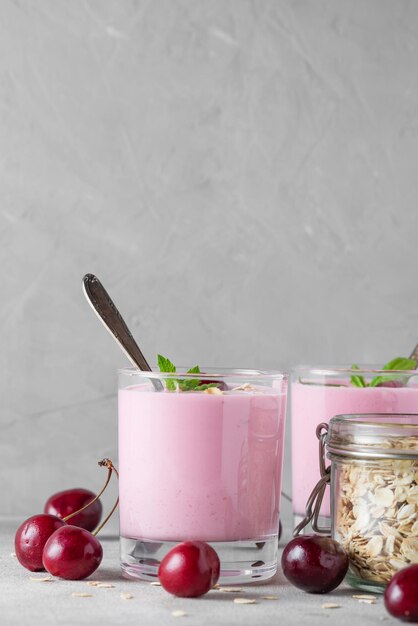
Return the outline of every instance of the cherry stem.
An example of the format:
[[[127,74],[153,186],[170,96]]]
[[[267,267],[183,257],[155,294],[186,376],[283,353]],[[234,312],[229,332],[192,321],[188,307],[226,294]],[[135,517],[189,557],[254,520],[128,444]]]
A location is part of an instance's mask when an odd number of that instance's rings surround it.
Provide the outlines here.
[[[80,509],[63,518],[63,521],[66,522],[70,519],[82,512],[92,505],[95,501],[96,502],[106,489],[111,477],[113,470],[117,471],[113,466],[112,462],[108,459],[104,459],[98,463],[101,466],[106,466],[108,470],[108,473],[106,481],[102,489],[98,495],[93,499]]]
[[[112,515],[117,507],[119,502],[119,496],[115,503],[110,512],[103,522],[99,525],[97,529],[92,532],[93,536],[97,536],[97,535],[105,525]],[[105,465],[108,469],[109,473],[108,480],[110,479],[110,476],[113,470],[119,480],[119,473],[118,471],[110,459],[104,459],[98,463],[102,466]]]

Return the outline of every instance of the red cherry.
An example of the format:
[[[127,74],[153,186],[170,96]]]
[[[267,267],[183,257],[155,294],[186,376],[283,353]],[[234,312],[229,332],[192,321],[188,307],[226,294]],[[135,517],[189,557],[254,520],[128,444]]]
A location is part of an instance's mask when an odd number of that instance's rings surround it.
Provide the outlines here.
[[[49,498],[44,507],[44,512],[63,518],[82,508],[96,497],[94,493],[86,489],[79,488],[75,488],[56,493]],[[69,521],[70,525],[78,526],[89,531],[94,530],[99,524],[102,514],[102,503],[98,500],[90,506],[84,511],[73,517]]]
[[[20,563],[26,568],[31,571],[40,571],[44,570],[42,559],[42,555],[44,547],[48,539],[56,530],[65,525],[63,520],[55,516],[47,514],[39,514],[30,517],[20,525],[16,532],[15,539],[15,549],[16,555]]]
[[[200,385],[210,385],[208,384],[216,385],[220,390],[224,391],[228,388],[227,387],[226,383],[223,381],[212,379],[208,379],[204,380],[201,380]]]
[[[220,562],[216,551],[206,543],[198,541],[189,541],[179,544],[169,551],[160,564],[158,573],[161,584],[165,590],[174,595],[182,597],[198,597],[208,592],[218,581],[220,572]]]
[[[43,563],[46,570],[51,574],[69,580],[78,580],[86,578],[94,572],[100,564],[103,556],[103,552],[102,547],[98,539],[88,531],[79,527],[70,525],[66,525],[57,530],[50,536],[45,545],[43,553]]]
[[[281,561],[284,574],[288,580],[298,588],[311,593],[326,593],[336,588],[342,581],[348,569],[348,556],[338,542],[330,538],[313,535],[296,537],[287,544],[283,552]]]
[[[404,621],[418,623],[418,564],[413,564],[401,570],[394,575],[385,590],[384,595],[384,601],[386,609],[391,615]]]
[[[405,386],[405,385],[402,381],[398,380],[390,380],[388,381],[382,381],[375,386],[380,387],[397,388]]]

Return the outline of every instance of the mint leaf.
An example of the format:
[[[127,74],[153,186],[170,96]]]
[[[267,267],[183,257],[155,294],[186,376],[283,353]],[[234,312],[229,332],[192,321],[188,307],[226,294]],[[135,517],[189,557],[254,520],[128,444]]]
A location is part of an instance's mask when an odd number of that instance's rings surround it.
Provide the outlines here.
[[[166,379],[166,388],[170,391],[176,391],[177,388],[176,379]]]
[[[350,380],[353,385],[357,387],[364,387],[368,386],[363,376],[353,374],[350,378]],[[360,369],[357,365],[353,364],[351,367],[351,370],[358,370]]]
[[[167,358],[162,356],[159,353],[157,357],[158,361],[158,365],[161,373],[167,373],[176,372],[176,366]],[[175,391],[177,387],[177,383],[176,379],[167,378],[165,382],[166,382],[166,388],[171,391]]]
[[[384,370],[413,370],[417,368],[417,363],[415,360],[403,357],[397,357],[386,364],[381,368]],[[370,383],[371,388],[387,382],[392,381],[397,381],[406,382],[409,376],[398,374],[392,375],[380,375],[373,378]]]
[[[187,380],[183,379],[178,381],[179,382],[179,386],[181,391],[190,391],[195,389],[199,386],[201,381],[198,379],[193,379]],[[196,365],[188,370],[187,373],[200,373],[200,369],[198,365]]]
[[[158,365],[160,369],[160,372],[168,373],[171,372],[176,372],[176,368],[174,364],[167,358],[162,356],[163,355],[158,354]]]
[[[397,357],[382,367],[382,369],[387,370],[412,370],[416,368],[417,362],[411,359],[402,357]]]
[[[196,389],[200,384],[200,380],[198,379],[194,379],[188,380],[182,379],[178,381],[179,385],[181,391],[190,391]]]

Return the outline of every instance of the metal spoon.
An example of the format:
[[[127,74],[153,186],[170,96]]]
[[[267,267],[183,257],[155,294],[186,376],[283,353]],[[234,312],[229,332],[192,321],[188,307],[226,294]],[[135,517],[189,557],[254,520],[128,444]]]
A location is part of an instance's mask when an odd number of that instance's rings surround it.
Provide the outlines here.
[[[117,308],[107,292],[97,277],[92,274],[86,274],[83,279],[83,290],[88,302],[101,321],[122,349],[125,354],[133,365],[143,371],[151,371],[151,368],[146,360]],[[156,391],[163,391],[163,384],[158,380],[151,378],[150,379]]]

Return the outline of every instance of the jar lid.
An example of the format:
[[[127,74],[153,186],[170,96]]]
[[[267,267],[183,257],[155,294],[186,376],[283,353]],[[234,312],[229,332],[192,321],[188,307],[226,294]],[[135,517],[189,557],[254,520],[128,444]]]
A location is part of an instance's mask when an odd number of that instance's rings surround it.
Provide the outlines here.
[[[418,414],[374,414],[351,414],[337,415],[330,420],[328,431],[325,442],[329,455],[347,456],[359,458],[395,458],[418,459]]]

